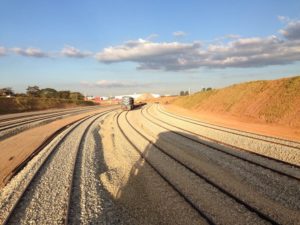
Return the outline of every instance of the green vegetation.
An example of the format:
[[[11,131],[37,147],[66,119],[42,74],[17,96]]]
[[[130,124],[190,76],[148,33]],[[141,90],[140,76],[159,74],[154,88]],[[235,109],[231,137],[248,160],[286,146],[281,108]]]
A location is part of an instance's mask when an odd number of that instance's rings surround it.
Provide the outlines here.
[[[237,84],[221,89],[214,89],[208,88],[192,95],[179,97],[172,102],[178,106],[196,111],[202,111],[218,113],[226,115],[231,115],[239,117],[246,117],[271,123],[279,123],[291,126],[300,126],[300,76],[295,77],[268,81],[256,81]]]
[[[180,96],[185,96],[189,95],[189,91],[180,91],[180,95],[179,93]]]
[[[9,113],[29,111],[41,110],[53,108],[62,108],[76,106],[94,105],[94,103],[89,101],[84,101],[84,97],[81,93],[68,91],[69,90],[58,91],[52,88],[47,88],[41,89],[37,86],[28,86],[26,93],[14,93],[13,89],[8,87],[0,89],[0,114]]]

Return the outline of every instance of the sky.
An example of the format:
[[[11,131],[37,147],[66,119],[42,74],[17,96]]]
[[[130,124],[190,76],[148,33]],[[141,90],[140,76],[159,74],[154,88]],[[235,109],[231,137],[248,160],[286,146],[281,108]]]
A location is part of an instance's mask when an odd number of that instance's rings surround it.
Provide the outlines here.
[[[163,94],[177,94],[182,90],[189,90],[195,92],[205,87],[221,88],[236,83],[254,80],[267,80],[300,75],[300,0],[259,0],[245,1],[237,0],[211,1],[188,0],[184,1],[134,0],[88,0],[84,1],[74,0],[29,0],[25,1],[13,0],[0,0],[0,87],[11,87],[17,92],[25,92],[28,85],[37,85],[41,88],[51,87],[60,90],[79,91],[86,95],[98,95],[102,96],[149,92]]]

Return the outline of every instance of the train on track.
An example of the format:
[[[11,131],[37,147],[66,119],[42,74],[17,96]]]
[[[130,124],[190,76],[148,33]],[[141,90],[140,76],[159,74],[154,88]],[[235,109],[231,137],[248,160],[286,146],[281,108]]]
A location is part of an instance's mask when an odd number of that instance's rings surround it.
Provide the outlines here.
[[[121,101],[121,109],[126,110],[128,111],[142,106],[146,104],[147,103],[139,102],[135,103],[134,98],[129,96],[124,96]]]
[[[121,101],[121,108],[124,110],[132,110],[134,107],[134,98],[133,98],[129,96],[124,96]]]

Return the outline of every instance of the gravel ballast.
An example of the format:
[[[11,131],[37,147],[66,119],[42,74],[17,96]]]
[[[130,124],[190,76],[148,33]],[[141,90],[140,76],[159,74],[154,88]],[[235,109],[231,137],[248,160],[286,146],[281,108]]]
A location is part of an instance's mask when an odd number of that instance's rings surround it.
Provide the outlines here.
[[[3,215],[6,215],[11,209],[11,207],[18,196],[15,192],[20,192],[25,186],[24,181],[28,182],[47,155],[53,151],[53,152],[47,159],[30,184],[19,203],[16,207],[8,222],[12,224],[44,223],[49,224],[60,224],[64,223],[66,211],[66,204],[68,204],[68,196],[72,175],[72,170],[82,135],[87,127],[95,118],[99,117],[99,114],[84,121],[73,130],[56,146],[55,145],[72,127],[65,131],[51,142],[51,147],[47,147],[42,151],[7,185],[1,195],[1,210],[3,210]],[[92,212],[89,216],[95,216]],[[94,205],[90,208],[93,210]],[[3,216],[2,220],[6,217]],[[56,149],[50,149],[54,147]]]
[[[29,187],[10,218],[7,224],[64,224],[67,217],[69,224],[126,224],[130,225],[167,224],[250,224],[281,224],[296,225],[300,220],[300,169],[287,164],[256,155],[250,152],[261,153],[267,151],[265,155],[290,162],[292,151],[284,149],[290,155],[284,158],[282,152],[278,150],[280,143],[273,143],[256,140],[250,137],[239,137],[238,132],[216,131],[212,128],[200,126],[165,114],[156,106],[149,105],[126,112],[120,110],[88,117],[72,125],[61,133],[52,141],[17,174],[0,193],[0,222],[3,222],[28,183]],[[211,138],[228,143],[228,145],[212,141]],[[37,176],[30,181],[37,170]],[[229,147],[234,144],[240,148]],[[208,134],[208,139],[201,137]]]
[[[157,108],[159,106],[154,106],[149,109],[149,113],[155,116],[168,123],[172,123],[177,126],[206,137],[234,146],[241,148],[270,157],[287,162],[300,166],[300,149],[299,143],[284,141],[279,141],[276,139],[268,138],[264,136],[254,135],[262,139],[271,140],[279,143],[283,142],[290,145],[296,148],[285,146],[279,144],[256,140],[250,137],[241,136],[236,130],[235,132],[236,134],[231,133],[230,136],[228,133],[221,130],[212,129],[208,127],[200,126],[196,126],[188,122],[178,119],[173,118],[158,111]],[[242,131],[241,134],[245,134]]]

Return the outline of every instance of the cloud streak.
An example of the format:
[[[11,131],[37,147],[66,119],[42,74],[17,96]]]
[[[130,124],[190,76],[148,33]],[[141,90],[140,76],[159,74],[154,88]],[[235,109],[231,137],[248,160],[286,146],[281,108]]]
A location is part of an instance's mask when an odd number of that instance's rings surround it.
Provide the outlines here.
[[[82,80],[81,85],[88,87],[94,87],[107,89],[114,88],[124,88],[141,87],[145,87],[150,85],[150,83],[140,83],[133,81],[112,80],[111,80],[99,80],[95,82],[91,82],[83,81]]]
[[[183,37],[187,35],[187,33],[182,31],[175,31],[174,33],[173,31],[173,36],[178,37]]]
[[[0,46],[0,56],[2,56],[6,55],[6,49],[4,47]]]
[[[39,58],[48,57],[48,54],[37,48],[30,48],[32,47],[24,49],[16,47],[14,48],[12,48],[11,51],[18,55],[20,55],[30,57],[34,57]]]
[[[90,52],[85,52],[81,51],[78,49],[72,46],[68,46],[68,45],[64,47],[61,51],[61,53],[63,56],[75,58],[82,58],[87,57],[92,55],[92,53]]]

